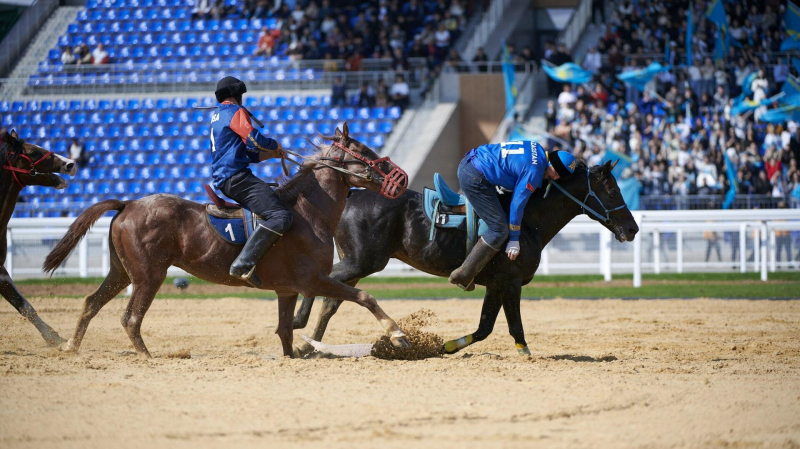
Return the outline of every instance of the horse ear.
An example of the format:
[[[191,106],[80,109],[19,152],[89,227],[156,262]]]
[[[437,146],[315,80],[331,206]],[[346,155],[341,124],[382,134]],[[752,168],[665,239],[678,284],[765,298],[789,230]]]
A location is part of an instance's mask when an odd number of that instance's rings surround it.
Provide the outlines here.
[[[9,134],[12,138],[16,140],[18,139],[18,135],[14,128],[12,129],[10,134]]]
[[[609,176],[612,173],[613,169],[618,162],[618,160],[614,162],[608,161],[604,164],[603,165],[602,170],[602,174],[604,178]]]
[[[347,122],[344,122],[343,125],[343,133],[344,139],[346,142],[349,138],[349,131],[348,127]]]
[[[337,141],[341,140],[342,134],[341,130],[337,127],[334,134],[334,140],[338,140]]]

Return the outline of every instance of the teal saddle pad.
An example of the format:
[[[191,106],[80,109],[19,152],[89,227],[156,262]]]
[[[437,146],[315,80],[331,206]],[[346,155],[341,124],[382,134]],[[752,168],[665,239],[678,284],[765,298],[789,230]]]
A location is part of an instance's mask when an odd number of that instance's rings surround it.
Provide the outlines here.
[[[423,200],[425,213],[431,223],[430,241],[435,237],[435,228],[452,229],[458,229],[466,232],[466,241],[467,253],[469,253],[476,242],[478,237],[484,234],[488,228],[485,222],[479,217],[465,197],[452,190],[445,182],[441,175],[436,172],[434,179],[435,190],[427,188],[423,188]],[[453,212],[453,206],[465,206],[467,213]]]

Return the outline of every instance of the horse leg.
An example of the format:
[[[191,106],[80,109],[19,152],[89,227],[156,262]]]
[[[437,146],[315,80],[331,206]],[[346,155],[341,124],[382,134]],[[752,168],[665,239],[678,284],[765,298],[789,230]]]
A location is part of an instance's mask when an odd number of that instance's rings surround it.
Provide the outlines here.
[[[59,334],[41,319],[36,311],[33,307],[22,295],[17,289],[5,267],[0,267],[0,293],[18,312],[32,323],[40,333],[49,346],[58,346],[65,341]]]
[[[133,289],[131,298],[121,319],[121,322],[127,333],[136,351],[140,358],[151,358],[151,355],[147,349],[141,335],[141,327],[144,316],[152,303],[156,294],[166,278],[167,268],[158,268],[150,267],[150,272],[142,276],[134,276]]]
[[[405,334],[393,319],[386,314],[378,304],[375,297],[364,291],[325,276],[319,278],[312,288],[312,294],[327,294],[327,298],[350,301],[358,304],[368,309],[382,325],[394,346],[406,348],[411,346]]]
[[[293,329],[301,329],[305,328],[308,322],[315,298],[314,296],[307,297],[303,295],[303,299],[301,303],[300,307],[297,311],[295,316],[293,320]]]
[[[332,279],[354,286],[360,279],[383,269],[388,262],[389,257],[383,257],[379,260],[366,261],[367,263],[352,262],[347,258],[334,265],[330,275]],[[313,296],[304,296],[302,303],[294,319],[293,325],[294,329],[300,329],[306,326],[310,315],[315,297]],[[315,340],[320,341],[323,335],[319,335],[319,340],[316,336],[319,329],[319,321],[315,333]],[[339,300],[331,316],[336,312],[336,309],[341,302]],[[367,264],[371,264],[371,267],[362,267]],[[324,326],[322,332],[324,334]]]
[[[502,299],[505,289],[502,283],[495,283],[488,286],[482,307],[481,315],[478,329],[475,333],[467,335],[458,339],[445,342],[444,347],[445,353],[452,354],[457,352],[466,347],[483,340],[491,334],[502,304]]]
[[[278,298],[279,320],[276,332],[280,337],[283,349],[284,356],[293,357],[293,328],[292,324],[293,312],[296,305],[298,294],[283,294],[279,293]]]
[[[110,270],[103,282],[95,291],[84,299],[83,305],[83,309],[79,316],[77,325],[72,337],[61,348],[62,351],[71,352],[77,352],[80,346],[90,322],[103,307],[126,287],[131,283],[118,258],[114,264],[115,255],[112,251],[112,262]]]
[[[514,338],[516,347],[520,355],[527,356],[532,355],[525,340],[520,308],[521,294],[521,279],[517,277],[507,284],[508,288],[506,289],[502,298],[503,309],[508,323],[510,335]]]

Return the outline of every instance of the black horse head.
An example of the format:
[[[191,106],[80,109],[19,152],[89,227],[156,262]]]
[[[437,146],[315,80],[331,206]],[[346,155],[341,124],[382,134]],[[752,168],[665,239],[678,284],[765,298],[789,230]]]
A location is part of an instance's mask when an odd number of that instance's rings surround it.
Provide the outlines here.
[[[636,222],[624,201],[618,185],[612,171],[617,162],[612,163],[609,161],[602,165],[589,168],[583,162],[579,163],[574,175],[568,181],[559,182],[561,186],[585,205],[583,212],[591,218],[600,223],[615,235],[616,239],[621,242],[633,241],[639,228]]]
[[[62,157],[34,144],[26,143],[20,139],[16,132],[13,130],[2,135],[2,145],[0,145],[0,165],[2,169],[4,179],[13,178],[18,185],[39,185],[62,189],[67,186],[67,182],[55,173],[74,175],[77,169],[75,161]]]

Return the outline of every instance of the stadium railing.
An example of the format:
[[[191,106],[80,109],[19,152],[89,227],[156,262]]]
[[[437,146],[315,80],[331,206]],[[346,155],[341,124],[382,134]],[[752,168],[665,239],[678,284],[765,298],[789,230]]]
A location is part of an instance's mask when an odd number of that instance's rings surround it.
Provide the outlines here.
[[[796,240],[800,234],[800,210],[736,211],[633,211],[641,230],[632,244],[613,241],[613,235],[598,223],[584,216],[579,216],[566,226],[543,251],[539,273],[600,273],[610,282],[612,274],[633,273],[633,286],[640,286],[642,273],[722,271],[732,270],[760,272],[762,281],[767,281],[769,272],[798,269],[800,263],[791,255],[788,261],[778,261],[776,256],[779,240],[787,238],[785,230],[790,232],[789,238]],[[13,218],[8,224],[6,269],[15,277],[44,276],[40,268],[43,260],[73,222],[74,218]],[[92,228],[75,253],[55,274],[59,276],[104,276],[109,269],[108,250],[108,233],[111,217],[104,217]],[[392,261],[380,275],[388,276],[407,275],[418,276],[424,274],[397,261]],[[708,261],[711,236],[717,244],[725,246],[725,261]],[[184,273],[173,266],[169,272],[174,275]],[[797,251],[796,241],[793,248]]]
[[[591,10],[593,0],[581,0],[566,26],[561,32],[557,39],[557,43],[566,45],[567,49],[571,52],[573,51],[591,18]]]
[[[723,194],[714,195],[712,194],[702,195],[701,194],[684,196],[676,195],[642,195],[640,198],[640,205],[642,210],[710,210],[721,209],[725,199]],[[790,205],[790,197],[774,197],[770,195],[737,195],[734,200],[730,208],[733,209],[777,209],[782,201]]]

